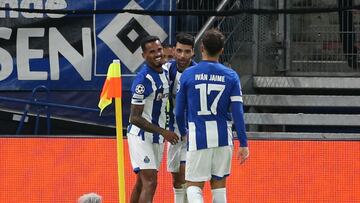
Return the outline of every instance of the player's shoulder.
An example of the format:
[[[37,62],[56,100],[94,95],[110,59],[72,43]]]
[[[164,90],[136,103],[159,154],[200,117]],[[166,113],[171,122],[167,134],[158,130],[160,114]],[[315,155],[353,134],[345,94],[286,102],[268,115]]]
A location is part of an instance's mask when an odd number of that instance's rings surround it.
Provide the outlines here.
[[[167,62],[162,65],[162,68],[167,71],[169,72],[175,67],[176,69],[176,61],[175,60],[171,60]]]
[[[144,64],[137,73],[135,77],[134,81],[138,82],[142,82],[147,80],[147,75],[152,73],[151,72],[151,71],[149,67],[145,64]]]
[[[197,63],[193,60],[191,60],[189,67],[191,67],[197,65],[199,63]]]
[[[200,63],[197,63],[194,61],[193,60],[189,67],[185,69],[181,76],[182,77],[188,77],[192,75],[194,75],[200,73],[204,73],[208,70],[201,67],[204,65]]]
[[[142,75],[147,74],[148,71],[149,73],[149,68],[147,64],[145,62],[140,68],[137,73],[137,75]]]
[[[175,60],[171,60],[169,61],[162,66],[164,70],[166,70],[171,77],[175,76],[177,71],[177,65]]]
[[[190,66],[184,70],[181,76],[182,77],[187,77],[192,74],[194,74],[195,70],[196,72],[196,66],[198,65],[193,65],[195,66]]]
[[[185,72],[187,70],[193,72],[197,70],[195,68],[200,66],[200,63],[198,63],[193,60],[191,60],[191,61],[188,68],[185,69]]]
[[[223,69],[222,69],[224,73],[225,74],[229,76],[227,77],[233,78],[231,79],[237,80],[238,78],[239,77],[237,72],[231,68],[222,64],[221,65]]]
[[[229,67],[225,66],[223,67],[225,67],[224,71],[228,74],[234,77],[238,77],[238,73],[234,70]]]

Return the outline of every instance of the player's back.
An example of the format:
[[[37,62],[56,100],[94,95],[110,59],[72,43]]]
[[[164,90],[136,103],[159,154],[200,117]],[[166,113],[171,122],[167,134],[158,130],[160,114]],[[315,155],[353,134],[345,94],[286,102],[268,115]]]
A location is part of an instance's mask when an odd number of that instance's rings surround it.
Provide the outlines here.
[[[234,95],[233,88],[239,83],[239,79],[235,71],[217,62],[205,61],[201,61],[199,64],[185,71],[180,79],[181,83],[181,88],[185,88],[185,92],[187,100],[188,119],[189,129],[189,151],[200,149],[222,146],[232,145],[231,122],[228,114],[230,106],[230,96],[241,96],[239,95]]]

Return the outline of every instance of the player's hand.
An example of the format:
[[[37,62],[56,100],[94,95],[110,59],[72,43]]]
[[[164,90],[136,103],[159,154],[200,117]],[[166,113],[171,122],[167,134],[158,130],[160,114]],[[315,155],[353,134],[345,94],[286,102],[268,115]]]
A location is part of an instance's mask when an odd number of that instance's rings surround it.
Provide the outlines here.
[[[248,147],[240,147],[238,153],[238,159],[240,160],[240,164],[242,164],[248,159],[249,155],[249,151]]]
[[[189,134],[189,130],[187,128],[186,130],[186,134],[182,135],[181,136],[181,141],[182,141],[186,143],[187,143],[187,138]]]
[[[187,142],[187,135],[183,135],[182,137],[181,135],[181,141],[185,142],[186,144]]]
[[[173,145],[177,144],[179,140],[179,136],[175,133],[171,131],[169,131],[167,130],[163,132],[162,135],[164,138],[166,140],[172,144]]]

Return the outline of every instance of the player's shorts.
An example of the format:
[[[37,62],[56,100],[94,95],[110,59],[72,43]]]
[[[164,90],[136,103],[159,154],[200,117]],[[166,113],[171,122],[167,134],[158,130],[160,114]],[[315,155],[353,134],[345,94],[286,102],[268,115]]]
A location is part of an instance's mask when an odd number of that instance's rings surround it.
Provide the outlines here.
[[[176,145],[172,145],[169,143],[167,143],[167,171],[170,172],[179,172],[180,165],[181,163],[185,163],[186,161],[187,146],[186,141],[182,140],[183,141],[179,141]]]
[[[186,155],[186,165],[185,180],[195,182],[200,182],[207,181],[212,179],[222,179],[230,174],[233,146],[224,146],[222,147],[217,147],[206,149],[199,150],[195,151],[188,151]]]
[[[140,170],[147,169],[154,169],[159,170],[159,167],[162,159],[164,147],[164,143],[159,144],[157,143],[146,142],[141,139],[141,137],[130,133],[127,133],[128,144],[129,146],[130,158],[133,169],[135,173],[139,172]]]

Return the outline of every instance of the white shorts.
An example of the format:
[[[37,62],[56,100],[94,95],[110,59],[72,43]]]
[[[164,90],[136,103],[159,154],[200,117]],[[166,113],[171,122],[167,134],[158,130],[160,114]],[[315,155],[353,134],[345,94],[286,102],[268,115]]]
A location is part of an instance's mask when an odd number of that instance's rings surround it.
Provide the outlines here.
[[[206,149],[199,150],[195,151],[188,151],[186,155],[186,161],[185,180],[193,182],[202,182],[210,180],[213,178],[216,179],[222,179],[230,174],[233,146],[225,146],[223,147],[217,147]]]
[[[164,143],[159,144],[157,143],[152,143],[143,141],[140,136],[135,135],[128,132],[127,136],[129,148],[131,164],[135,173],[139,172],[140,170],[147,169],[154,169],[159,170],[160,165],[163,154],[164,147]]]
[[[170,172],[179,172],[180,164],[186,162],[187,145],[186,141],[182,140],[183,141],[179,141],[176,145],[170,145],[172,144],[168,142],[167,145],[167,171]]]

